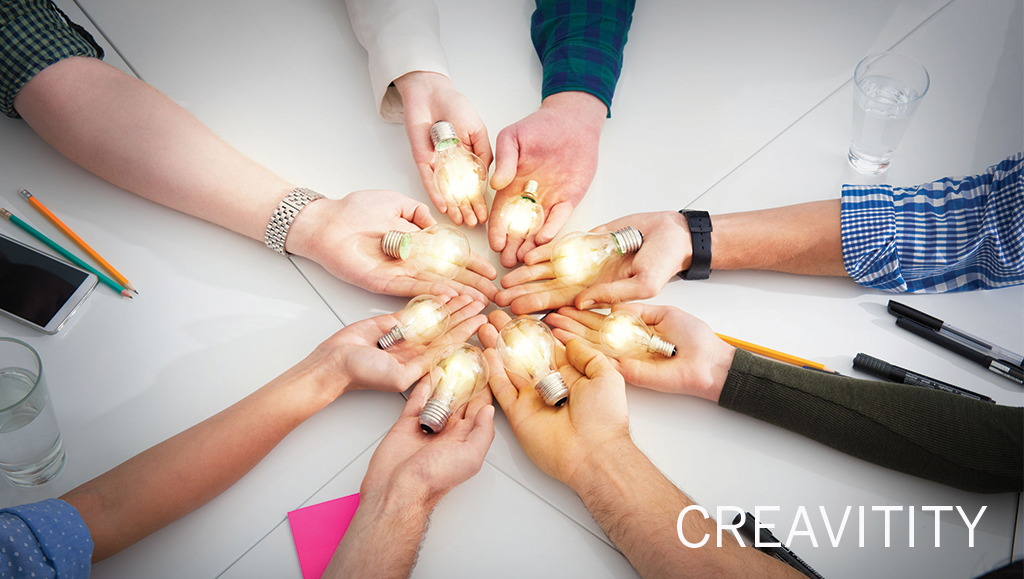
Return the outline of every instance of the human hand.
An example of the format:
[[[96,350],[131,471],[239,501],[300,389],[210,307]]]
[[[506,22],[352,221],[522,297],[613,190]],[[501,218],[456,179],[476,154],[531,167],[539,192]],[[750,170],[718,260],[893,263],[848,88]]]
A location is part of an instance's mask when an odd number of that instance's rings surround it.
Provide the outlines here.
[[[701,320],[675,307],[631,303],[612,306],[611,311],[629,311],[639,316],[657,336],[676,345],[676,355],[671,357],[650,354],[636,357],[609,357],[612,364],[629,383],[659,391],[696,396],[717,402],[733,359],[735,348],[725,343]],[[601,344],[599,332],[605,316],[599,313],[568,308],[563,308],[546,316],[545,320],[553,329],[553,334],[563,343],[579,338],[596,345]]]
[[[563,407],[547,406],[533,386],[507,374],[495,347],[500,329],[511,319],[504,311],[496,310],[490,316],[490,323],[481,327],[478,335],[483,345],[491,374],[489,384],[494,396],[505,412],[516,438],[532,461],[547,474],[572,487],[573,476],[596,449],[606,445],[630,440],[624,382],[604,355],[579,340],[571,341],[565,349],[556,345],[556,360],[561,374],[570,391],[569,402]]]
[[[427,294],[454,296],[463,293],[485,303],[499,291],[491,280],[496,279],[496,270],[486,259],[474,252],[466,269],[452,280],[428,279],[426,275],[408,263],[387,257],[381,249],[381,239],[389,230],[416,231],[435,224],[427,206],[393,191],[369,190],[354,192],[339,200],[323,199],[310,203],[295,217],[287,239],[286,250],[314,260],[340,279],[376,293],[400,296],[413,296]]]
[[[303,363],[319,369],[322,383],[327,384],[332,399],[349,390],[369,389],[394,392],[402,392],[428,372],[434,355],[447,344],[466,342],[486,321],[486,317],[478,314],[485,305],[464,295],[448,299],[444,297],[451,316],[448,331],[427,345],[403,342],[384,351],[377,347],[377,341],[400,321],[395,313],[365,319],[346,326],[318,346]]]
[[[413,157],[425,188],[434,204],[440,212],[447,213],[455,225],[461,225],[464,221],[470,228],[487,221],[486,201],[483,197],[471,203],[457,204],[454,199],[446,199],[435,185],[435,149],[430,137],[430,129],[437,121],[447,121],[453,124],[460,140],[473,153],[483,161],[485,167],[490,167],[493,157],[486,128],[467,98],[456,90],[448,77],[438,73],[417,71],[406,74],[393,81],[403,100],[405,126]]]
[[[453,415],[444,429],[438,434],[425,434],[420,426],[419,415],[430,395],[429,379],[425,376],[412,392],[399,419],[384,438],[374,453],[360,489],[360,509],[365,501],[372,505],[392,493],[414,498],[429,511],[450,490],[479,472],[494,435],[493,417],[494,413],[490,391],[485,388]]]
[[[666,211],[630,215],[592,229],[592,233],[613,232],[631,225],[643,234],[643,244],[638,252],[623,256],[607,266],[598,279],[591,285],[567,285],[555,277],[550,259],[553,244],[537,247],[525,255],[525,265],[506,274],[501,281],[504,290],[498,292],[493,301],[501,307],[511,306],[513,313],[522,314],[572,305],[580,309],[601,308],[617,303],[654,297],[680,271],[689,267],[691,252],[691,238],[685,218],[677,212]]]
[[[548,243],[555,237],[586,193],[594,177],[597,168],[599,140],[607,112],[607,106],[597,97],[581,92],[562,92],[547,97],[539,110],[502,130],[497,137],[495,169],[490,186],[496,191],[488,231],[490,247],[501,254],[501,265],[511,268],[534,247]],[[535,235],[522,239],[510,236],[500,217],[500,212],[507,199],[522,192],[528,180],[539,182],[539,198],[545,212],[545,222]]]

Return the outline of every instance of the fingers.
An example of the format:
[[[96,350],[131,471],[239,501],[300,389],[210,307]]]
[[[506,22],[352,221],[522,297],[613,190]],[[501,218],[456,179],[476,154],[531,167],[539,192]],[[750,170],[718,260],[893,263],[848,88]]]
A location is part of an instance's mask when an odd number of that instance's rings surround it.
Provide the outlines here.
[[[509,288],[530,282],[555,279],[554,271],[550,262],[545,262],[535,265],[526,265],[516,268],[501,278],[501,284],[503,288]]]
[[[496,191],[500,191],[510,185],[515,178],[517,171],[520,151],[516,126],[514,124],[501,130],[496,140],[495,161],[495,169],[491,179],[491,187]]]
[[[413,205],[402,207],[401,217],[415,225],[421,229],[425,229],[437,223],[435,219],[431,216],[429,209],[425,204],[408,199]]]
[[[575,306],[580,309],[588,309],[593,307],[597,304],[614,304],[627,301],[650,298],[657,294],[656,290],[652,291],[645,275],[641,274],[624,279],[603,283],[596,284],[582,291],[575,299]]]
[[[412,297],[425,294],[453,297],[460,295],[458,289],[443,282],[420,280],[406,275],[402,275],[397,277],[390,279],[381,291],[387,295],[406,297]],[[487,298],[480,291],[467,287],[465,293],[482,301]]]
[[[481,326],[478,330],[477,335],[484,348],[494,348],[496,345],[498,335],[498,331],[490,322]]]
[[[475,252],[472,252],[470,256],[470,260],[467,265],[467,269],[475,272],[493,281],[497,276],[497,272],[493,265],[488,262],[486,258]]]
[[[423,408],[430,396],[431,390],[428,376],[424,376],[414,388],[408,399],[400,417],[418,417]]]
[[[571,319],[581,324],[594,331],[599,331],[602,324],[606,316],[592,311],[584,311],[569,307],[564,307],[557,310],[557,315]]]
[[[500,217],[500,212],[508,195],[503,195],[501,191],[498,191],[495,196],[491,211],[488,228],[488,242],[492,250],[496,252],[500,252],[504,249],[507,239],[507,230],[506,225]]]
[[[536,235],[536,244],[540,246],[548,243],[555,238],[566,222],[571,215],[576,205],[563,201],[552,206],[548,212],[546,221]]]
[[[485,223],[488,218],[488,211],[485,197],[483,195],[473,201],[472,205],[472,209],[479,223]]]
[[[416,163],[424,188],[427,192],[430,199],[439,212],[443,213],[447,213],[448,207],[444,198],[437,189],[434,180],[434,174],[433,167],[428,163]]]
[[[639,303],[623,303],[612,306],[611,311],[628,311],[637,315],[648,325],[656,325],[660,323],[673,311],[682,311],[670,306],[662,306]]]
[[[533,249],[526,254],[523,259],[524,263],[528,265],[533,265],[549,261],[551,255],[552,245],[548,244],[543,245]]]
[[[545,291],[539,291],[525,294],[512,300],[510,306],[512,312],[518,315],[554,309],[564,306],[572,305],[574,296],[579,290],[579,286],[566,286],[559,284],[559,287]],[[550,282],[553,285],[560,282]],[[540,282],[545,285],[549,282]],[[510,291],[517,289],[513,287]]]
[[[469,270],[465,270],[458,275],[455,279],[448,282],[451,286],[459,290],[460,293],[467,293],[485,303],[493,299],[499,290],[492,280]]]
[[[478,221],[474,209],[472,205],[464,202],[458,206],[460,220],[465,222],[468,227],[473,228],[477,225]]]
[[[467,142],[475,155],[481,159],[485,167],[489,168],[494,158],[490,144],[487,131],[482,121],[478,119],[479,127],[469,133]]]
[[[518,397],[518,391],[512,384],[505,372],[503,364],[499,356],[493,347],[488,347],[485,351],[485,356],[487,360],[490,371],[489,382],[490,389],[498,403],[508,415],[512,406],[516,401]]]
[[[522,238],[508,236],[505,240],[503,249],[501,249],[500,258],[500,263],[507,268],[513,268],[518,262],[518,253],[520,248],[524,242]]]
[[[618,380],[622,380],[605,355],[581,340],[570,340],[566,347],[566,354],[569,361],[572,366],[592,380],[614,375]]]
[[[600,335],[599,328],[594,328],[569,317],[561,315],[557,313],[552,313],[545,317],[545,322],[554,330],[559,330],[570,334],[575,337],[581,338],[592,344],[596,345],[600,343]],[[569,341],[560,339],[564,344]]]
[[[505,312],[501,310],[495,310],[488,315],[489,322],[495,330],[500,331],[512,318]]]

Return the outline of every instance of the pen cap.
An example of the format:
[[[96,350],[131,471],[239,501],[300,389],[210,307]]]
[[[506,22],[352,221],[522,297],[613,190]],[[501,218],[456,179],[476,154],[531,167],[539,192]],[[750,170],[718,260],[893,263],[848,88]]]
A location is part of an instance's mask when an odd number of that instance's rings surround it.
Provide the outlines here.
[[[891,364],[862,353],[858,353],[855,357],[853,363],[853,369],[877,376],[885,376],[889,374],[892,368]]]
[[[903,317],[908,318],[937,331],[941,329],[943,325],[943,321],[939,319],[894,300],[889,300],[887,308],[888,313],[896,317]]]

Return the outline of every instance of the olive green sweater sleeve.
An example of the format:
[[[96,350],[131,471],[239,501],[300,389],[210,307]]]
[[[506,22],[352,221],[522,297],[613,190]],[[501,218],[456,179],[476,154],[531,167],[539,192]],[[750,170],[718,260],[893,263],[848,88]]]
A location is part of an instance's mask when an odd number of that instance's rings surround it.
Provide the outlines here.
[[[1020,492],[1024,486],[1024,408],[995,405],[940,391],[893,383],[857,379],[811,371],[761,358],[738,349],[720,397],[719,405],[795,432],[845,453],[882,466],[964,490],[981,493]]]

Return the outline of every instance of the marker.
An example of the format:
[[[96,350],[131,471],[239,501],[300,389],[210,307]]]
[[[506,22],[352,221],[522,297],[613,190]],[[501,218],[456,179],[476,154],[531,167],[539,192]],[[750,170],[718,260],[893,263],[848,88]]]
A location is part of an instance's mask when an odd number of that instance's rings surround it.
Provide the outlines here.
[[[939,319],[894,300],[889,300],[887,310],[892,316],[908,318],[979,352],[1015,366],[1024,370],[1024,356],[993,344],[948,324]]]
[[[853,365],[855,369],[892,382],[944,391],[974,399],[995,404],[994,400],[986,396],[907,370],[862,353],[858,353],[854,359]]]
[[[779,546],[757,546],[754,536],[756,519],[747,511],[745,520],[739,529],[742,535],[759,551],[775,558],[787,564],[804,575],[813,579],[825,579],[791,550],[780,542],[767,528],[760,528],[760,544],[775,543]],[[737,525],[743,515],[738,513],[733,521],[733,525]]]
[[[963,356],[996,374],[1011,380],[1019,384],[1024,384],[1024,371],[1009,364],[995,359],[935,331],[908,318],[901,317],[896,320],[896,325],[959,355]]]

